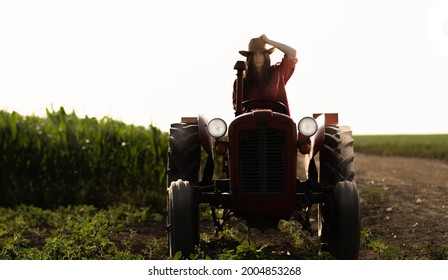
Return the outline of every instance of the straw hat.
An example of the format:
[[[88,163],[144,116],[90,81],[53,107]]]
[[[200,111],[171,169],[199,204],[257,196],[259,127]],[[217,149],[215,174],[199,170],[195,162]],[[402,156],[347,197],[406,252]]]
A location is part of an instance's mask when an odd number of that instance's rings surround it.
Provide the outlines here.
[[[254,38],[250,40],[248,48],[248,51],[239,51],[240,54],[247,57],[250,53],[256,52],[258,51],[267,52],[268,54],[272,54],[275,49],[275,47],[269,48],[271,49],[266,49],[264,40],[261,38]]]

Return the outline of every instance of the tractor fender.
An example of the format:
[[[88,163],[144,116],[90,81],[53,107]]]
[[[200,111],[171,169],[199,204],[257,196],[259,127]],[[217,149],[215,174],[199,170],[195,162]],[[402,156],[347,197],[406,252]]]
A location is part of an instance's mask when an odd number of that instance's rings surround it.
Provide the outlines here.
[[[203,169],[202,182],[204,184],[211,184],[213,180],[214,168],[214,162],[212,149],[213,145],[213,138],[209,135],[207,127],[208,125],[208,120],[204,116],[200,115],[198,117],[198,126],[199,138],[201,145],[205,151],[208,155],[206,162]]]
[[[209,156],[212,156],[212,152],[213,140],[211,136],[209,134],[207,129],[208,121],[203,115],[199,115],[198,118],[198,126],[199,138],[201,145]]]
[[[314,114],[313,116],[317,122],[318,128],[317,132],[310,138],[311,143],[311,147],[310,154],[311,154],[313,158],[322,148],[324,144],[325,134],[325,126],[328,125],[333,125],[338,124],[338,114],[336,113],[328,113],[324,114]]]

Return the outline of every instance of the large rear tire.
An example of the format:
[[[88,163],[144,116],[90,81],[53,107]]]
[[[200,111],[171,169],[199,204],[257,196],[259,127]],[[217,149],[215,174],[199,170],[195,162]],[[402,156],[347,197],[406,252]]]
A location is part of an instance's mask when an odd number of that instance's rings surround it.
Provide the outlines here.
[[[338,259],[357,259],[359,255],[360,239],[360,213],[359,196],[354,178],[355,174],[354,169],[354,158],[353,141],[351,129],[346,126],[336,126],[332,125],[325,128],[325,133],[324,146],[320,153],[320,169],[319,180],[323,185],[334,186],[332,193],[330,193],[326,201],[318,204],[318,233],[320,237],[322,245],[322,250],[327,251],[334,257]]]
[[[198,124],[176,123],[171,125],[170,132],[167,171],[167,187],[170,187],[171,183],[180,179],[187,181],[193,186],[197,184],[198,180],[201,157],[201,147],[199,137]]]
[[[168,243],[170,257],[175,256],[177,252],[181,252],[183,257],[187,258],[194,252],[195,246],[199,244],[199,223],[198,206],[194,194],[193,189],[188,181],[177,180],[171,183],[171,184],[167,191],[168,192],[167,201],[167,221]]]
[[[320,153],[320,183],[327,185],[334,185],[341,181],[352,181],[355,175],[354,166],[354,155],[352,131],[349,126],[342,126],[330,125],[325,127],[325,132],[324,145]]]

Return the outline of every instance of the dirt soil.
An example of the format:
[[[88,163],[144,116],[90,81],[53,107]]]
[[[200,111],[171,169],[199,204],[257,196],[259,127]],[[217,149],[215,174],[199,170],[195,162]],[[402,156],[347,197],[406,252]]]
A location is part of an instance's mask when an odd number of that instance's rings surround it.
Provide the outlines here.
[[[429,258],[446,257],[446,252],[441,256],[437,256],[438,248],[448,246],[448,163],[436,160],[402,157],[396,157],[356,154],[355,161],[356,179],[361,198],[362,226],[370,228],[374,234],[379,235],[386,245],[392,244],[399,249],[405,258]],[[361,248],[360,259],[375,259],[379,257],[366,248]]]

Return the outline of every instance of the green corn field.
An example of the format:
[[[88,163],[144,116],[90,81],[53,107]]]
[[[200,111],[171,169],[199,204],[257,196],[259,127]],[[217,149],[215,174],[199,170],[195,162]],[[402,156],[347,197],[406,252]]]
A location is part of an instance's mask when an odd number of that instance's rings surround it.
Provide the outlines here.
[[[45,118],[34,116],[22,116],[15,112],[0,111],[0,206],[7,207],[23,204],[46,208],[53,208],[63,205],[87,204],[99,207],[122,203],[130,203],[134,205],[152,205],[153,209],[163,210],[166,188],[166,155],[168,144],[168,135],[152,125],[145,127],[130,125],[106,117],[101,119],[85,117],[80,119],[74,112],[68,113],[61,107],[58,111],[48,110]]]

